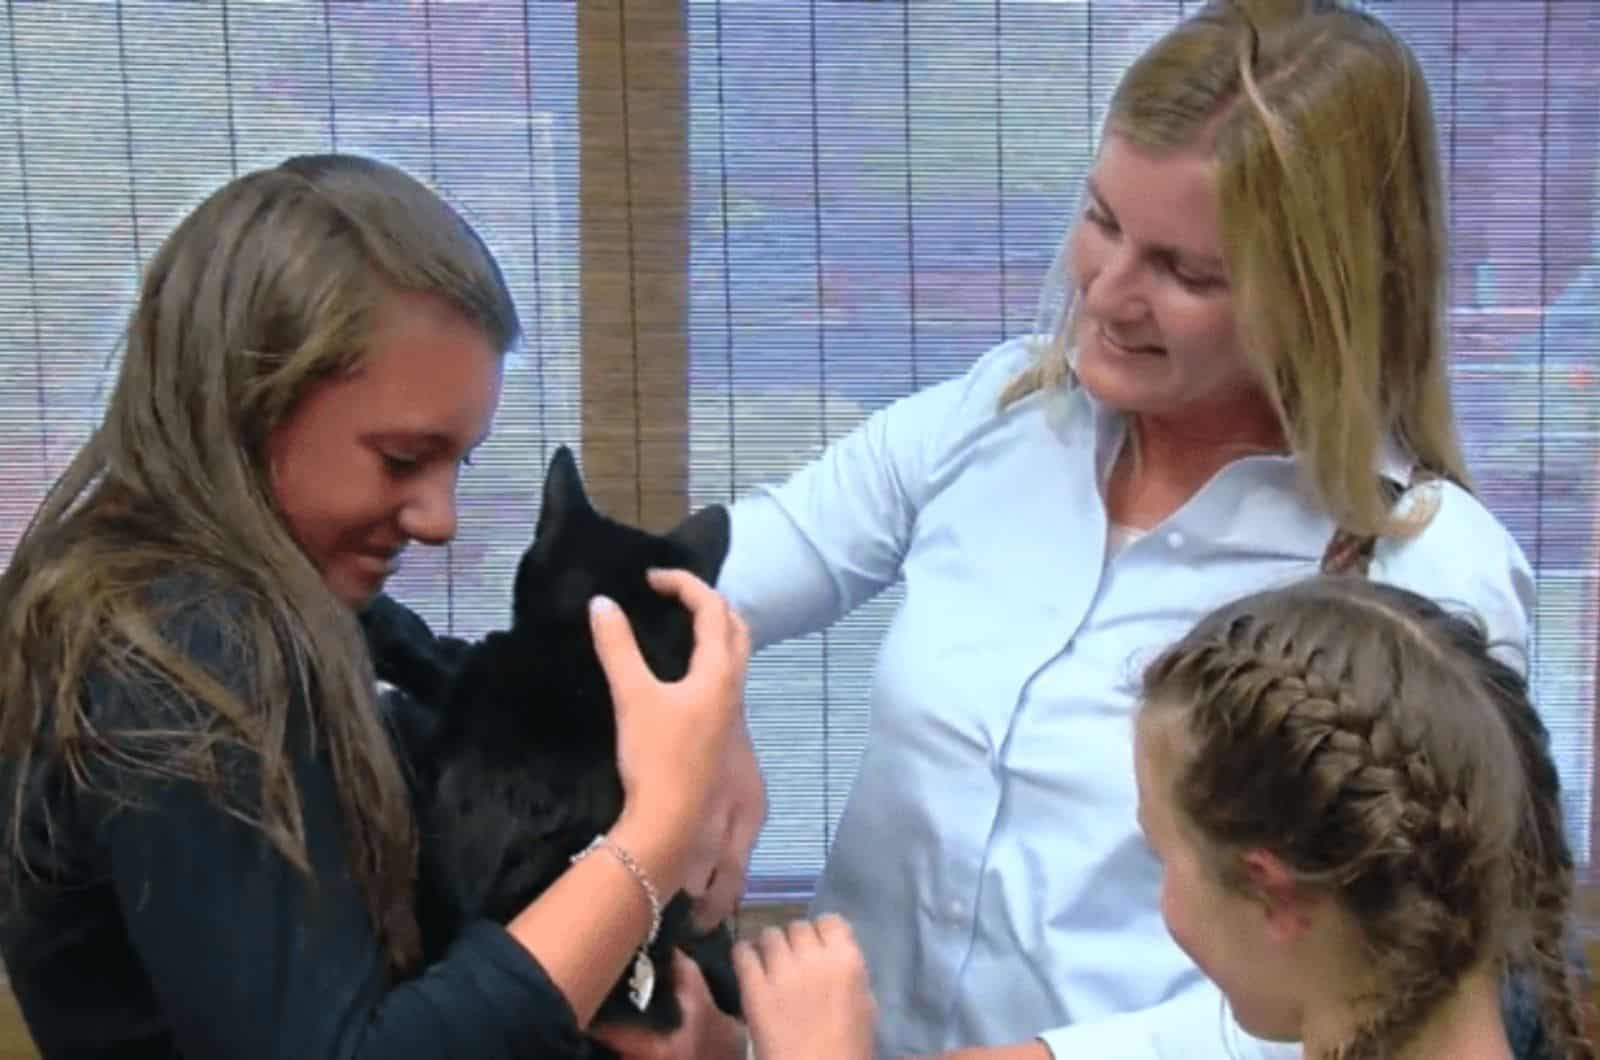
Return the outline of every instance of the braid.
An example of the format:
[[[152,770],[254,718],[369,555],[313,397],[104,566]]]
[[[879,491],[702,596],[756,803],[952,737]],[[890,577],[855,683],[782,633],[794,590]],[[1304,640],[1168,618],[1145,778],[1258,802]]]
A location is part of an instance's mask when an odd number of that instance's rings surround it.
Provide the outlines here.
[[[1158,680],[1187,679],[1200,694],[1189,701],[1189,729],[1202,753],[1194,756],[1178,785],[1179,801],[1228,852],[1263,845],[1282,855],[1308,884],[1338,890],[1367,932],[1379,993],[1369,1003],[1375,1014],[1329,1060],[1378,1058],[1407,1038],[1457,983],[1436,969],[1471,967],[1479,960],[1490,917],[1489,903],[1468,901],[1481,861],[1464,805],[1438,776],[1416,733],[1405,730],[1386,701],[1353,696],[1350,660],[1337,661],[1311,643],[1297,643],[1274,624],[1243,616]],[[1247,770],[1245,759],[1280,762],[1278,770]],[[1227,858],[1220,867],[1225,874],[1238,862]],[[1264,821],[1262,807],[1276,808]]]
[[[1214,613],[1145,670],[1144,713],[1175,718],[1184,750],[1171,782],[1176,806],[1206,840],[1224,882],[1240,888],[1244,851],[1268,850],[1288,866],[1299,884],[1336,896],[1363,933],[1371,993],[1347,999],[1366,1019],[1325,1060],[1360,1060],[1388,1056],[1405,1045],[1472,971],[1521,957],[1536,975],[1558,1057],[1593,1060],[1576,985],[1563,951],[1573,883],[1573,860],[1563,834],[1558,779],[1542,724],[1516,671],[1495,659],[1481,631],[1415,594],[1361,580],[1319,577],[1294,587],[1249,597]]]
[[[1518,893],[1529,896],[1528,937],[1512,958],[1532,971],[1537,988],[1535,995],[1553,1055],[1561,1060],[1595,1060],[1592,1015],[1574,965],[1566,953],[1575,878],[1574,860],[1562,824],[1559,776],[1549,750],[1549,732],[1526,694],[1526,683],[1516,671],[1487,655],[1486,676],[1514,736],[1528,788],[1526,815],[1514,864]]]

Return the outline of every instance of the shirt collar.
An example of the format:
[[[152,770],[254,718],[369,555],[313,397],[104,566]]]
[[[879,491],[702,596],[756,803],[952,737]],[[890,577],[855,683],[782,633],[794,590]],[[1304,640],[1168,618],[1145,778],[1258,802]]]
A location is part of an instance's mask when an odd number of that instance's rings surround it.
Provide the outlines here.
[[[1126,419],[1124,415],[1096,400],[1081,386],[1071,385],[1064,396],[1069,405],[1081,402],[1088,412],[1093,429],[1097,470],[1103,481],[1126,433]],[[1416,462],[1395,437],[1388,435],[1380,444],[1375,463],[1375,472],[1402,486],[1410,485]],[[1256,458],[1296,466],[1299,461],[1297,455],[1292,454],[1265,454]]]

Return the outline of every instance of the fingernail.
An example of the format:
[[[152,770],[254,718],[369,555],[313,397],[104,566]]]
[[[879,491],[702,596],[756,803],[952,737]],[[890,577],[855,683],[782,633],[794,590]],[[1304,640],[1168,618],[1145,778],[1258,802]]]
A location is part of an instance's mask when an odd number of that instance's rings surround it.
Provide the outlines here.
[[[603,595],[592,596],[589,602],[590,611],[593,616],[617,610],[617,606],[613,600]]]

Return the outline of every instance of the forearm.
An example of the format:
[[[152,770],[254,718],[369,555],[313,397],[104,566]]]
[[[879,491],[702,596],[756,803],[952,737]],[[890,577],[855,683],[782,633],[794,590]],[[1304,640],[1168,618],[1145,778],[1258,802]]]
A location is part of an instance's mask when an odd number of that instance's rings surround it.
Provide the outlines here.
[[[573,1009],[579,1026],[586,1028],[613,987],[627,969],[651,927],[651,906],[641,883],[621,860],[608,851],[597,850],[572,866],[507,926],[511,936],[533,956]],[[662,902],[682,887],[683,856],[660,838],[661,830],[625,813],[609,833],[610,840],[630,855],[655,887]]]
[[[940,1054],[929,1060],[1053,1060],[1050,1050],[1038,1039],[1026,1043],[1003,1046],[967,1048]]]

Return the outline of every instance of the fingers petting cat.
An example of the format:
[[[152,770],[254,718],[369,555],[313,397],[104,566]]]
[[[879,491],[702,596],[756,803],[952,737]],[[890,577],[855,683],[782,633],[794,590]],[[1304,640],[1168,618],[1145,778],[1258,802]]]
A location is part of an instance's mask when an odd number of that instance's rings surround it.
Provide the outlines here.
[[[872,1060],[875,1007],[864,958],[845,919],[829,914],[815,920],[796,920],[783,930],[768,926],[756,941],[740,941],[733,953],[744,1009],[757,1060]]]

